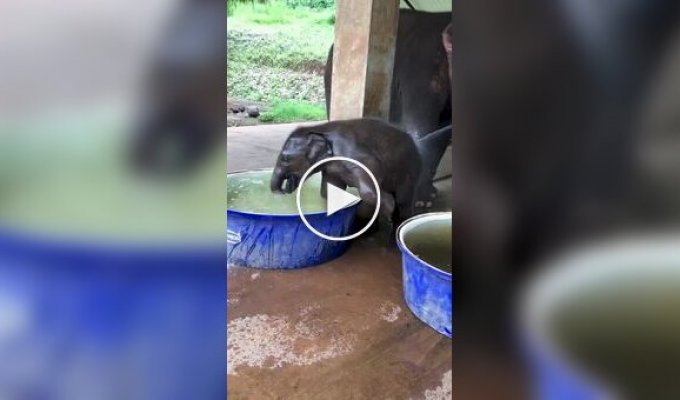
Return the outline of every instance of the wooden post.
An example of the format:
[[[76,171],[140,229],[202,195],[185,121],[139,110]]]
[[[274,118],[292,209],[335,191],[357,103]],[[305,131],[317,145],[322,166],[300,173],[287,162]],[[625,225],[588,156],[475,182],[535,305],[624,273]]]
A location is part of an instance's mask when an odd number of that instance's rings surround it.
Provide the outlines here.
[[[399,12],[399,0],[338,0],[336,4],[336,14],[331,105],[331,120],[371,117],[388,118],[397,29]]]

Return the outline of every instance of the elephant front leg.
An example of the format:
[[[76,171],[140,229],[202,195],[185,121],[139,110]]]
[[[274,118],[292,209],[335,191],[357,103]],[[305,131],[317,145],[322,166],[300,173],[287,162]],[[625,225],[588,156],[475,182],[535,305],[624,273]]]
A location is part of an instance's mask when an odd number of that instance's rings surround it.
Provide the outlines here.
[[[379,207],[379,218],[372,222],[370,227],[367,232],[370,234],[377,233],[378,242],[384,241],[384,245],[388,247],[392,246],[394,243],[394,237],[396,226],[394,222],[397,217],[395,214],[396,212],[394,195],[381,190],[380,193],[380,202],[377,206],[377,196],[372,186],[362,192],[360,187],[360,194],[363,201],[372,208],[371,216],[372,218],[376,206]],[[389,233],[385,232],[380,233],[380,220],[385,220],[390,227]],[[365,221],[363,225],[365,226]]]
[[[327,173],[322,171],[321,176],[321,181],[320,194],[322,198],[327,199],[327,184],[328,180]]]
[[[347,186],[343,180],[328,174],[324,171],[322,174],[320,193],[325,200],[327,197],[327,185],[330,184],[339,188],[340,189],[345,190]]]
[[[394,196],[390,193],[380,190],[380,201],[378,205],[378,197],[372,184],[372,182],[362,182],[359,186],[359,191],[361,199],[374,210],[374,207],[378,206],[379,207],[378,215],[383,219],[391,225],[395,219],[396,204]],[[377,221],[373,222],[377,224]],[[371,213],[372,218],[373,213]]]

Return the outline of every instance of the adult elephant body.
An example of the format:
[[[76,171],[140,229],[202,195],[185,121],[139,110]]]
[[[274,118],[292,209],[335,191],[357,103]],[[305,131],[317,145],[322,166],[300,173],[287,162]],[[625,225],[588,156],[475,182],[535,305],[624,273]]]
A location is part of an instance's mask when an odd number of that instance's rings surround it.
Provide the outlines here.
[[[451,139],[451,131],[443,128],[451,124],[451,87],[448,58],[442,40],[442,34],[451,22],[452,14],[448,12],[440,13],[431,13],[400,9],[391,92],[389,122],[397,125],[417,139],[423,161],[423,192],[416,197],[427,200],[432,189],[431,180],[442,156]],[[327,112],[330,116],[330,105],[333,65],[333,46],[330,47],[324,79]],[[420,140],[427,135],[427,141]]]
[[[442,33],[451,21],[451,12],[431,13],[400,9],[391,92],[391,101],[389,121],[399,126],[415,137],[419,137],[450,124],[451,116],[451,85],[449,80],[447,56],[442,41]],[[331,45],[328,57],[324,80],[325,86],[326,107],[330,116],[330,100],[332,80],[333,50]]]

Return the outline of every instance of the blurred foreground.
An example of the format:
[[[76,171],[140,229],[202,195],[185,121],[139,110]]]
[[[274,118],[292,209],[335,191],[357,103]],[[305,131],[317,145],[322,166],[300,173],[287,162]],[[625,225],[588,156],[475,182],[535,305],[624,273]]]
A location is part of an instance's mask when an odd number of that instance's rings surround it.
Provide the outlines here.
[[[141,174],[129,164],[131,143],[137,139],[134,129],[141,110],[153,109],[153,95],[148,92],[148,64],[168,40],[163,41],[179,3],[173,0],[92,2],[72,0],[55,3],[38,0],[23,2],[3,2],[0,9],[0,399],[156,399],[224,398],[226,277],[222,245],[225,213],[225,170],[224,149],[217,145],[203,153],[191,171],[177,176]],[[179,51],[179,59],[193,56]]]
[[[453,146],[453,178],[455,226],[456,320],[456,368],[453,382],[461,398],[486,398],[483,379],[473,380],[469,377],[505,364],[511,372],[523,371],[529,392],[539,399],[591,399],[587,393],[564,392],[569,385],[554,385],[528,361],[524,329],[514,317],[516,303],[526,292],[526,280],[547,268],[545,263],[564,251],[595,245],[604,240],[680,229],[680,63],[680,3],[668,0],[635,0],[600,2],[582,0],[506,2],[495,0],[458,3],[454,13],[454,96],[455,134]],[[672,315],[664,313],[680,308],[680,297],[669,296],[644,308],[628,307],[627,322],[646,327],[648,339],[680,335],[680,327],[670,323]],[[667,355],[628,371],[634,375],[666,377],[680,372],[680,360],[675,351],[678,343],[658,342]],[[580,310],[597,309],[603,299],[572,286],[570,296],[583,297]],[[607,361],[616,360],[616,353],[630,351],[618,332],[608,331],[614,344]],[[672,391],[665,397],[650,393],[644,397],[637,386],[626,398],[675,398]],[[654,256],[655,240],[640,243],[641,252]],[[645,317],[650,312],[670,319],[654,326]],[[520,391],[507,390],[505,398],[526,398]],[[615,268],[607,269],[607,279],[615,283]],[[668,260],[673,269],[680,269],[680,259]],[[628,287],[633,297],[644,284]],[[644,278],[647,265],[642,261],[637,267]],[[568,370],[583,370],[570,364]],[[621,379],[609,383],[619,386]]]
[[[224,41],[223,28],[201,23],[200,15],[217,16],[208,9],[195,8],[187,31],[198,33],[171,51],[158,43],[178,3],[162,0],[143,2],[29,1],[0,4],[0,335],[0,397],[11,399],[224,398],[226,278],[222,255],[224,168],[220,145],[211,132],[223,117],[223,56],[213,50]],[[580,299],[564,313],[567,327],[540,337],[568,333],[558,342],[566,355],[557,357],[558,373],[531,352],[542,345],[514,315],[516,302],[528,293],[525,284],[557,254],[606,239],[676,230],[680,221],[680,68],[679,3],[669,0],[602,2],[564,0],[560,2],[479,0],[455,6],[454,47],[456,136],[454,140],[454,208],[456,232],[456,351],[455,390],[461,398],[485,398],[489,370],[525,374],[508,385],[524,383],[544,398],[594,399],[593,380],[632,398],[677,398],[676,385],[669,378],[680,373],[675,315],[680,303],[675,291],[680,259],[654,238],[636,244],[635,266],[630,264],[623,247],[608,248],[607,263],[574,261],[567,266],[592,265],[585,278],[604,285],[590,292],[579,285],[561,288],[564,299]],[[182,122],[191,148],[194,168],[176,178],[141,175],[128,168],[125,148],[140,109],[170,113],[189,98]],[[617,372],[606,366],[640,341],[629,332],[644,335],[643,346],[635,349],[645,362]],[[167,69],[145,77],[146,65],[162,47]],[[580,393],[567,393],[573,372],[588,381]],[[612,332],[588,321],[614,317],[611,327],[625,322],[626,328]],[[621,287],[614,277],[619,263],[632,273]],[[581,350],[595,346],[597,358],[582,359]],[[519,389],[503,391],[506,399],[521,397]],[[662,394],[648,392],[650,387],[668,389]],[[157,149],[153,134],[148,149]]]

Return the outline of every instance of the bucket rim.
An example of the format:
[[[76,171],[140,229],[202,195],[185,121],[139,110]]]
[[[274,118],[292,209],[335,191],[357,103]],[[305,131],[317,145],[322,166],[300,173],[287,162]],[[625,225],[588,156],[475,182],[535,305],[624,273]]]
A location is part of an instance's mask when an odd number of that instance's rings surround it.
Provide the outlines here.
[[[614,388],[597,377],[588,375],[583,366],[570,356],[549,335],[547,321],[554,308],[566,297],[565,290],[572,289],[585,281],[593,282],[601,279],[603,274],[615,272],[628,272],[642,261],[646,268],[668,270],[668,261],[672,256],[680,261],[680,231],[671,235],[666,234],[622,237],[613,238],[605,241],[566,250],[554,257],[540,263],[539,272],[525,284],[523,295],[519,300],[519,328],[524,343],[531,356],[550,363],[594,390],[602,393],[605,397],[615,395]],[[656,253],[650,258],[650,252]]]
[[[275,213],[267,213],[236,210],[230,209],[227,203],[227,214],[232,213],[245,216],[262,217],[284,218],[295,219],[301,219],[298,213],[287,214]],[[256,172],[273,171],[273,167],[263,168],[259,168],[235,171],[233,172],[227,173],[227,179],[229,176],[252,172]],[[326,211],[319,211],[321,212],[308,213],[304,213],[305,216],[313,217],[326,215]],[[339,211],[335,214],[341,214],[343,211],[355,209],[358,207],[359,202]],[[228,190],[228,182],[227,184],[227,192]]]
[[[452,219],[452,211],[443,211],[441,212],[432,212],[416,215],[402,222],[396,230],[396,241],[398,246],[401,251],[406,253],[419,261],[429,269],[437,274],[449,279],[452,279],[452,272],[448,272],[438,268],[430,264],[414,254],[406,245],[404,241],[404,230],[409,225],[419,220],[441,220]]]

